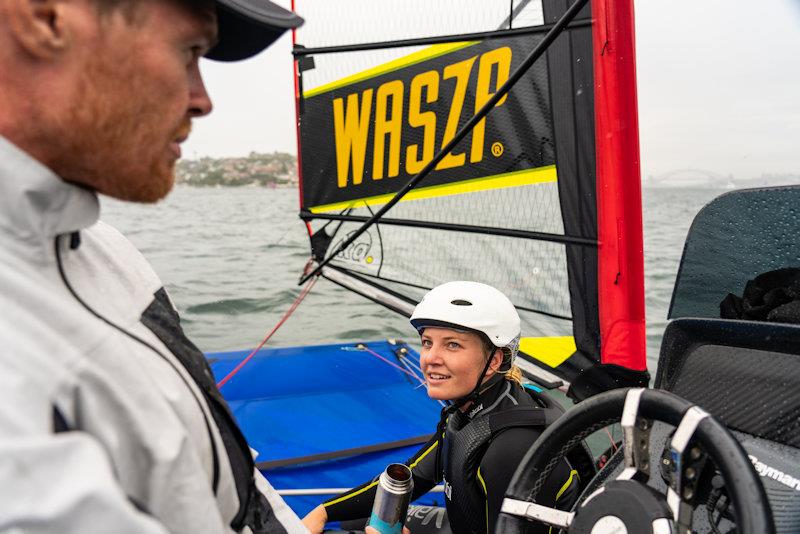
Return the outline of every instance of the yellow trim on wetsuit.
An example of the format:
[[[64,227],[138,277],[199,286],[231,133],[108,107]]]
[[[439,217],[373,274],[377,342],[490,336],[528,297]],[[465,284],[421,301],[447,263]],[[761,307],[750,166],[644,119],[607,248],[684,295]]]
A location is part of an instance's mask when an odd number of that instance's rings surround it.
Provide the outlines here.
[[[438,440],[430,447],[418,458],[408,467],[412,469],[422,460],[434,449],[436,448],[438,444]]]
[[[366,491],[367,491],[373,487],[378,484],[378,479],[367,486],[358,491],[351,494],[346,495],[335,500],[330,502],[323,503],[323,506],[327,506],[335,504],[356,496]]]
[[[558,492],[555,500],[557,501],[570,486],[572,483],[574,478],[577,477],[579,478],[576,470],[571,470],[570,475],[568,479]]]
[[[378,484],[378,479],[360,490],[353,493],[347,494],[339,498],[332,501],[323,503],[323,506],[327,506],[336,504],[348,499],[356,496],[371,489],[373,487]],[[438,440],[430,447],[416,460],[408,467],[412,469],[434,449],[435,449],[438,444]]]
[[[569,477],[565,483],[557,493],[556,498],[556,502],[570,486],[572,483],[574,478],[577,477],[579,480],[579,476],[576,470],[571,470]],[[552,525],[547,532],[550,534],[552,534]]]
[[[485,482],[481,476],[480,467],[478,467],[477,473],[477,477],[483,488],[485,496],[486,496],[485,505],[486,532],[489,534],[488,508],[488,493]]]

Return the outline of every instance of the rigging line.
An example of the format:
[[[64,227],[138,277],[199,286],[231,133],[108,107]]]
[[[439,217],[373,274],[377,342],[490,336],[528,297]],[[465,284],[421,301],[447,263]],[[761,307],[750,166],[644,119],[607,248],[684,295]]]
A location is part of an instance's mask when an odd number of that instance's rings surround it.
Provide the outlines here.
[[[377,289],[391,296],[407,302],[415,306],[417,302],[385,285],[370,280],[370,278],[399,284],[410,287],[427,290],[432,289],[385,277],[378,277],[370,273],[352,270],[348,268],[336,265],[329,265],[328,268],[340,272],[351,278]],[[520,310],[545,316],[556,319],[568,321],[573,321],[572,317],[525,306],[518,304],[514,304],[518,311]],[[371,297],[367,297],[380,304],[386,304]],[[409,317],[411,315],[402,312],[398,312]],[[323,274],[326,278],[330,278]],[[334,283],[338,283],[333,279]]]
[[[422,379],[424,378],[424,374],[422,371],[420,366],[407,356],[408,352],[407,350],[404,354],[402,351],[398,355],[398,359],[403,366],[407,368],[411,372]],[[418,370],[419,374],[416,374]]]
[[[420,383],[415,389],[422,387],[426,387],[427,390],[427,384],[424,380],[424,373],[418,365],[412,359],[407,356],[400,356],[399,359],[402,364],[407,368],[411,368],[412,372],[415,372],[412,370],[418,370],[421,376]],[[436,400],[442,407],[446,407],[446,403],[441,400]]]
[[[608,428],[609,427],[604,427],[605,431],[609,438],[613,451],[615,452],[619,449],[615,442],[611,433]]]
[[[364,272],[359,272],[360,275],[367,277],[376,278],[382,280],[386,282],[394,283],[408,287],[422,290],[426,291],[430,291],[432,287],[423,286],[409,282],[398,280],[390,277],[374,275],[370,273]]]
[[[406,219],[380,218],[381,224],[422,228],[484,234],[536,240],[564,244],[568,244],[592,247],[598,247],[599,243],[597,239],[575,236],[506,228],[426,221],[422,221]],[[323,214],[316,214],[303,210],[300,215],[301,219],[308,220],[314,219],[364,222],[370,221],[370,217],[353,215]]]
[[[318,276],[309,281],[307,285],[302,290],[285,314],[254,350],[245,358],[230,372],[222,379],[217,384],[217,388],[220,389],[241,370],[244,366],[267,342],[273,335],[285,322],[292,314],[307,295],[318,279]]]
[[[510,75],[508,79],[484,105],[427,164],[417,175],[413,178],[385,205],[348,238],[341,243],[337,249],[300,280],[299,284],[304,283],[313,276],[317,275],[321,272],[323,267],[355,241],[358,237],[378,220],[429,174],[447,154],[461,142],[466,136],[495,106],[510,90],[528,70],[544,53],[550,45],[586,4],[589,0],[576,0],[573,4],[543,38],[530,54],[523,61],[517,69]]]
[[[423,385],[425,385],[424,380],[400,366],[392,362],[386,358],[382,356],[376,352],[370,349],[364,344],[358,344],[357,347],[376,357],[398,370],[412,377],[418,381]]]
[[[406,295],[398,292],[386,286],[369,279],[368,278],[376,278],[382,281],[382,278],[378,278],[373,275],[366,273],[354,271],[345,267],[334,265],[330,265],[328,268],[342,273],[351,278],[377,289],[390,296],[405,302],[406,303],[415,306],[418,302]]]
[[[422,373],[421,367],[413,360],[403,355],[404,356],[400,356],[400,360],[406,365],[421,373]]]
[[[380,263],[377,271],[376,276],[380,277],[380,274],[383,266],[384,254],[383,244],[382,237],[380,227],[376,222],[375,226],[378,236],[378,240],[380,251]],[[365,203],[365,208],[369,211],[371,215],[375,215],[369,204]],[[349,212],[347,215],[349,216]]]
[[[403,366],[411,372],[412,376],[416,377],[420,384],[414,388],[416,389],[425,385],[424,378],[424,374],[420,375],[415,372],[413,367],[408,364],[409,363],[402,358],[399,358],[399,360]],[[421,369],[420,372],[421,374]]]
[[[417,374],[416,370],[418,370],[417,368],[409,364],[404,358],[400,357],[401,358],[398,358],[401,364],[408,370],[410,374],[420,380],[423,378],[418,374]]]
[[[554,24],[549,24],[506,30],[493,30],[489,31],[439,36],[355,44],[305,48],[297,44],[292,51],[293,56],[298,57],[313,55],[383,49],[450,43],[454,42],[473,41],[545,33],[551,30],[561,22]],[[564,25],[572,29],[591,25],[591,20],[586,19],[570,24],[569,22]]]
[[[498,28],[498,30],[502,30],[507,28],[509,30],[513,29],[513,25],[512,22],[531,1],[532,0],[520,0],[515,9],[513,6],[515,0],[510,0],[509,16]],[[582,20],[581,22],[570,25],[570,27],[581,25]]]

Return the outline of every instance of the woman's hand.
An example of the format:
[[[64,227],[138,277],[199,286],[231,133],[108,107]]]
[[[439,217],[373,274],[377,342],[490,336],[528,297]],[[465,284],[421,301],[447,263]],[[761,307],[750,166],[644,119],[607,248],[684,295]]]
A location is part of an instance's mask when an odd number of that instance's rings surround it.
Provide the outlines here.
[[[368,526],[365,529],[365,534],[379,534],[378,530],[372,527]],[[403,534],[411,534],[409,529],[408,528],[404,526],[403,529]]]
[[[327,513],[323,505],[319,505],[305,516],[302,520],[302,522],[309,531],[313,534],[317,534],[322,533],[327,520]]]

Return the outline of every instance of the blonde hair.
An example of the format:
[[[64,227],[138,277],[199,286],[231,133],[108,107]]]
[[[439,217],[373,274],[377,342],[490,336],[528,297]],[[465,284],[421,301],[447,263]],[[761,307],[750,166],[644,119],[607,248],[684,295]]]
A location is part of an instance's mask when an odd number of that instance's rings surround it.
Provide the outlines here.
[[[505,371],[500,371],[501,374],[505,375],[505,379],[511,381],[515,382],[520,385],[522,385],[522,372],[520,368],[515,365],[512,365],[511,368]]]
[[[506,380],[515,382],[521,386],[523,377],[521,369],[515,365],[512,364],[509,369],[495,371],[499,374],[503,375]],[[511,360],[514,354],[513,348],[505,347],[497,347],[490,342],[484,339],[484,343],[490,356],[491,357],[498,348],[502,351],[502,357],[501,368],[505,362]]]

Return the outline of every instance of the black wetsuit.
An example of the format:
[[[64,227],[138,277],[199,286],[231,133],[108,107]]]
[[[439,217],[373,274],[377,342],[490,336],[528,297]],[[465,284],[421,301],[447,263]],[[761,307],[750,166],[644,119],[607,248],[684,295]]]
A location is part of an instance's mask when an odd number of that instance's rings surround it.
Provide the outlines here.
[[[472,532],[493,532],[505,492],[518,464],[544,428],[527,426],[507,428],[481,441],[485,444],[473,451],[473,445],[481,439],[470,440],[472,427],[486,427],[489,416],[513,411],[518,406],[537,406],[537,402],[529,393],[515,382],[499,379],[494,382],[466,412],[457,412],[450,417],[441,442],[435,434],[406,464],[412,469],[414,484],[412,500],[420,497],[445,479],[445,497],[450,525],[453,533]],[[329,521],[342,521],[369,517],[376,492],[377,478],[324,502]],[[561,460],[547,480],[536,502],[546,506],[569,509],[576,499],[579,486],[576,473],[566,460]],[[548,533],[549,527],[532,523],[528,533]],[[459,432],[472,424],[467,433]],[[469,457],[475,461],[462,461]]]

